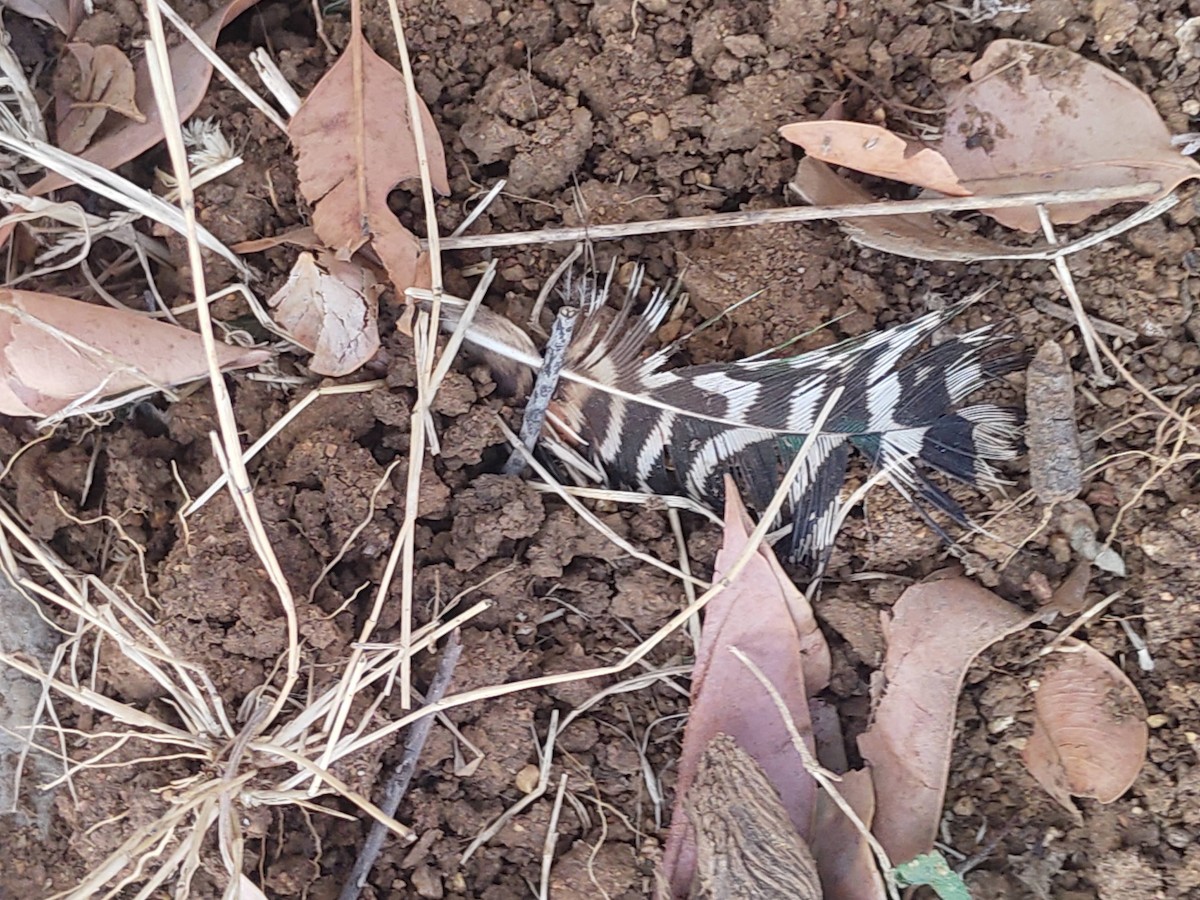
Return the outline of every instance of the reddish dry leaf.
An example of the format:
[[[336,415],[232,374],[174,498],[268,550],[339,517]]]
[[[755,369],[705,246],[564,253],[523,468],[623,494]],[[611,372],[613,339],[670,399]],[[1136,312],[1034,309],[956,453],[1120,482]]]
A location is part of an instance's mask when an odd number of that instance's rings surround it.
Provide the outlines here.
[[[780,128],[780,134],[787,140],[800,146],[811,156],[824,162],[930,189],[954,196],[968,196],[972,192],[962,185],[950,163],[936,150],[907,140],[880,126],[841,120],[820,120],[790,124]]]
[[[826,792],[822,791],[818,796],[811,849],[816,861],[825,900],[883,900],[887,896],[884,884],[873,855],[864,837]],[[875,798],[870,770],[854,770],[843,774],[837,786],[838,791],[865,824],[870,827],[874,816]]]
[[[941,817],[948,772],[958,696],[965,673],[976,656],[993,643],[1028,626],[1039,614],[1028,614],[966,578],[951,578],[908,587],[893,608],[891,621],[884,623],[888,645],[883,669],[886,685],[869,729],[858,738],[860,753],[870,764],[877,802],[874,832],[894,864],[900,864],[932,849]]]
[[[57,134],[58,146],[65,151],[76,154],[84,151],[110,110],[136,122],[144,123],[146,118],[137,107],[135,100],[136,80],[132,64],[117,47],[110,45],[95,46],[83,43],[71,43],[67,45],[78,66],[79,75],[72,85],[70,93],[61,93],[56,101],[56,110],[59,116]]]
[[[70,39],[84,16],[84,0],[4,0],[3,6],[21,15],[48,23],[56,27]]]
[[[403,227],[387,205],[388,193],[400,182],[419,177],[416,143],[408,120],[406,87],[403,76],[371,49],[360,33],[353,34],[345,52],[311,92],[290,122],[289,132],[297,151],[301,192],[314,208],[313,226],[318,236],[344,260],[369,240],[399,292],[416,283],[419,246],[415,236]],[[434,187],[444,194],[449,192],[444,155],[432,117],[422,102],[420,112]],[[361,54],[361,84],[354,84],[354,55]]]
[[[83,158],[109,169],[114,169],[157,144],[163,138],[163,125],[154,96],[147,59],[143,58],[136,68],[135,104],[145,113],[145,122],[122,120],[80,154]],[[212,65],[187,41],[180,41],[168,53],[176,90],[176,100],[181,120],[186,120],[195,110],[203,99],[212,74]],[[222,28],[259,0],[232,0],[193,30],[210,46],[214,46]],[[29,189],[32,195],[41,195],[71,183],[70,179],[52,172]]]
[[[149,385],[163,387],[204,377],[208,371],[200,335],[132,312],[30,291],[0,289],[0,414],[48,417],[84,397],[102,398]],[[268,352],[218,345],[218,358],[226,369],[254,366],[271,358]]]
[[[806,599],[799,593],[768,547],[761,547],[734,582],[709,602],[693,674],[692,704],[681,753],[671,828],[664,854],[663,871],[676,897],[685,896],[696,866],[695,837],[684,811],[684,802],[706,747],[716,734],[728,734],[760,765],[777,791],[799,835],[810,838],[816,791],[815,782],[802,768],[779,713],[755,676],[729,649],[734,646],[755,662],[780,692],[799,730],[811,744],[808,707],[809,697],[823,689],[829,682],[831,662],[828,648]],[[734,485],[726,481],[725,541],[715,563],[715,578],[730,567],[746,547],[751,523]]]
[[[992,42],[970,70],[972,81],[950,101],[941,149],[966,186],[980,195],[1103,187],[1158,181],[1163,196],[1183,181],[1200,176],[1200,164],[1171,145],[1171,135],[1150,98],[1117,74],[1066,49],[1035,43],[1005,39]],[[1053,223],[1075,224],[1112,206],[1116,200],[1048,206]],[[1006,226],[1032,233],[1041,230],[1036,208],[984,210]]]
[[[1071,799],[1072,795],[1096,799],[1105,804],[1115,801],[1133,784],[1145,760],[1148,742],[1147,710],[1135,686],[1113,662],[1089,645],[1069,638],[1060,651],[1052,655],[1041,673],[1035,696],[1035,719],[1033,731],[1022,754],[1026,765],[1038,782],[1072,814],[1079,814]]]
[[[357,264],[338,261],[329,254],[323,254],[320,267],[311,253],[302,252],[286,283],[269,301],[276,322],[288,332],[296,342],[314,354],[309,365],[314,372],[333,377],[339,377],[353,372],[375,355],[380,344],[377,320],[378,290],[369,272]]]
[[[926,260],[969,261],[1020,255],[1028,252],[1027,248],[1010,248],[982,237],[962,223],[944,226],[930,214],[911,214],[845,219],[838,224],[851,239],[864,246],[907,257]],[[811,157],[805,157],[799,164],[793,184],[807,202],[820,206],[860,204],[878,200],[860,186],[836,174],[831,167]]]

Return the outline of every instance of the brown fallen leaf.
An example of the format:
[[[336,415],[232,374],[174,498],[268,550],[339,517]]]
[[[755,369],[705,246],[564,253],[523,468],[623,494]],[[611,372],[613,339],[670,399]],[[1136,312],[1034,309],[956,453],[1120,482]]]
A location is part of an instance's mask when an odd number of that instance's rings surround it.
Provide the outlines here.
[[[1011,248],[980,236],[963,223],[954,222],[946,226],[929,214],[898,214],[894,215],[840,220],[839,227],[856,243],[886,252],[915,259],[950,261],[970,261],[1021,256],[1028,253],[1028,248]],[[813,205],[824,206],[857,204],[873,202],[878,199],[858,185],[840,176],[828,165],[810,156],[800,160],[793,184],[802,197]]]
[[[58,146],[65,151],[78,154],[86,148],[110,111],[143,124],[147,119],[138,108],[135,100],[136,80],[132,64],[121,50],[111,45],[95,46],[83,43],[69,43],[67,47],[77,63],[79,74],[72,84],[70,93],[63,92],[56,100],[56,109],[59,117],[57,130]]]
[[[1070,637],[1057,652],[1051,655],[1039,676],[1035,697],[1035,723],[1022,757],[1031,774],[1065,808],[1077,817],[1078,811],[1070,799],[1072,795],[1094,799],[1111,804],[1129,789],[1145,762],[1148,743],[1147,710],[1135,686],[1113,662],[1093,647]]]
[[[1007,39],[993,41],[970,70],[972,82],[950,99],[940,150],[966,186],[979,195],[1107,187],[1157,180],[1163,188],[1156,196],[1164,195],[1183,181],[1200,176],[1200,164],[1171,145],[1171,135],[1150,98],[1119,75],[1064,48]],[[1114,205],[1115,200],[1049,205],[1050,219],[1057,224],[1075,224]],[[984,212],[1009,227],[1032,233],[1041,230],[1036,208],[989,209]]]
[[[841,120],[823,120],[794,123],[780,127],[780,135],[789,141],[802,147],[808,155],[824,162],[930,189],[954,196],[969,196],[972,192],[962,184],[951,165],[937,150],[905,139],[881,126]]]
[[[791,900],[823,900],[824,894],[813,856],[790,820],[778,794],[760,766],[729,735],[719,734],[708,743],[684,805],[697,839],[697,866],[687,894],[688,900],[722,900],[776,897]]]
[[[867,842],[857,828],[825,791],[818,794],[811,849],[817,865],[825,900],[883,900],[887,895],[883,880]],[[854,770],[843,773],[837,789],[866,826],[870,827],[874,816],[876,799],[870,770]]]
[[[290,122],[289,133],[297,152],[301,193],[314,206],[313,227],[319,237],[344,260],[369,241],[385,266],[398,292],[416,284],[419,250],[417,238],[403,226],[387,206],[388,193],[400,182],[419,177],[416,143],[408,121],[406,88],[403,76],[373,51],[359,32],[354,31],[344,53],[310,93]],[[420,111],[433,186],[443,194],[449,193],[444,154],[433,119],[422,102]],[[356,57],[361,67],[361,84],[355,84]]]
[[[264,251],[279,246],[288,245],[307,250],[318,250],[324,247],[311,226],[298,226],[282,233],[268,237],[244,241],[230,246],[231,251],[240,254],[246,254]]]
[[[42,417],[52,415],[81,399],[98,399],[147,386],[164,387],[204,377],[208,371],[201,338],[196,333],[131,312],[31,291],[0,289],[0,414]],[[270,352],[218,344],[218,359],[225,369],[252,367],[270,359]]]
[[[730,650],[736,647],[756,664],[780,692],[798,729],[812,745],[807,702],[829,683],[831,664],[828,646],[817,625],[810,605],[790,580],[768,547],[761,547],[733,583],[709,602],[692,678],[692,705],[679,763],[675,805],[662,868],[676,898],[686,896],[696,868],[695,836],[683,807],[706,747],[717,734],[728,734],[765,771],[801,837],[809,838],[816,793],[816,783],[802,768],[778,711],[751,671]],[[739,494],[731,481],[726,484],[725,539],[714,566],[716,579],[742,554],[752,527]]]
[[[868,730],[857,739],[860,752],[869,765],[875,787],[876,809],[873,831],[896,866],[931,850],[941,818],[948,772],[958,696],[965,673],[976,656],[993,643],[1026,627],[1041,614],[1028,614],[966,578],[949,578],[910,586],[892,608],[892,618],[884,624],[888,645],[883,669],[886,685]]]
[[[85,13],[85,0],[5,0],[3,6],[20,15],[46,22],[54,26],[69,38],[73,36]]]
[[[314,354],[309,364],[313,372],[333,377],[339,377],[353,372],[374,356],[380,345],[377,319],[378,307],[378,287],[369,271],[358,265],[338,260],[328,253],[323,254],[320,263],[309,252],[302,252],[285,284],[268,302],[275,310],[274,319],[299,344]]]
[[[143,58],[136,68],[136,87],[134,98],[137,108],[145,112],[145,122],[124,120],[95,141],[80,155],[85,159],[112,170],[156,145],[163,138],[163,125],[154,96],[147,59]],[[180,41],[168,54],[176,88],[176,100],[181,120],[186,120],[197,108],[205,95],[212,73],[212,66],[189,41]],[[204,42],[213,47],[222,28],[259,0],[232,0],[194,29]],[[57,173],[49,173],[30,188],[30,194],[41,195],[69,184],[71,180]]]

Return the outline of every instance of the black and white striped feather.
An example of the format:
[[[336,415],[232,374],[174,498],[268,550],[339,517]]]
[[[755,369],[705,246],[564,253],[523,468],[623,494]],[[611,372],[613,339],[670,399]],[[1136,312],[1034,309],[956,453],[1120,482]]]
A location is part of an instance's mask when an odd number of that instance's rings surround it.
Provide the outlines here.
[[[966,520],[956,502],[927,478],[928,469],[974,486],[1000,483],[991,462],[1014,456],[1018,421],[1012,412],[990,404],[962,405],[991,378],[1013,368],[1013,358],[997,354],[1004,341],[990,326],[952,337],[922,352],[918,348],[960,308],[930,313],[909,323],[797,356],[667,369],[663,351],[642,358],[642,348],[670,310],[670,292],[659,289],[639,315],[633,313],[636,278],[625,305],[605,329],[598,314],[608,291],[596,289],[586,297],[544,434],[574,443],[610,486],[663,494],[683,494],[720,509],[725,473],[732,475],[750,506],[765,507],[835,388],[844,388],[789,493],[792,557],[820,562],[832,546],[839,521],[839,500],[852,450],[860,452],[907,496],[924,500],[962,522]],[[541,360],[526,334],[493,313],[474,322],[466,337],[468,344],[534,369]],[[454,308],[449,308],[446,326],[455,325]]]

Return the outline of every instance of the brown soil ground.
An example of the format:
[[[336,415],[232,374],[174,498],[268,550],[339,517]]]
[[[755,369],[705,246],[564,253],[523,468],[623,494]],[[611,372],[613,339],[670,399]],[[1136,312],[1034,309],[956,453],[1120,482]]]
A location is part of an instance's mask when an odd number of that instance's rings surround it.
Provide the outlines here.
[[[1176,30],[1200,4],[1166,0],[1035,0],[1031,11],[972,22],[941,4],[901,0],[451,0],[404,3],[418,85],[446,144],[453,194],[437,210],[443,233],[463,220],[466,200],[505,176],[509,187],[474,227],[475,234],[781,206],[798,155],[774,130],[844,99],[846,116],[920,134],[988,41],[1006,35],[1067,46],[1114,68],[1150,94],[1174,132],[1195,131],[1200,57],[1180,56]],[[1130,576],[1096,578],[1087,599],[1122,594],[1082,635],[1118,662],[1140,690],[1153,717],[1149,758],[1134,787],[1112,805],[1083,801],[1074,819],[1041,790],[1019,762],[1030,707],[1018,650],[1001,643],[971,670],[964,692],[942,836],[977,898],[1200,897],[1200,471],[1193,462],[1155,474],[1170,449],[1157,441],[1162,418],[1125,385],[1095,386],[1074,330],[1035,309],[1035,301],[1064,302],[1046,263],[956,265],[908,261],[855,247],[831,225],[770,227],[623,241],[597,247],[600,257],[644,261],[652,281],[682,272],[693,303],[684,326],[757,289],[764,295],[687,346],[693,362],[757,352],[837,318],[800,348],[883,327],[990,285],[962,327],[1000,319],[1030,351],[1055,338],[1072,354],[1091,473],[1084,494],[1105,535],[1127,503],[1115,535]],[[454,691],[613,662],[682,607],[680,586],[618,552],[558,502],[496,472],[506,453],[493,416],[515,417],[484,371],[465,368],[450,375],[434,413],[443,451],[424,473],[418,528],[417,619],[426,621],[463,590],[495,604],[467,626]],[[230,710],[267,677],[285,642],[282,614],[227,496],[210,502],[182,535],[174,513],[218,475],[208,436],[214,413],[207,387],[173,402],[146,403],[102,426],[73,424],[23,454],[0,488],[31,530],[72,565],[142,597],[138,561],[103,514],[145,549],[146,578],[163,638],[210,674]],[[453,733],[436,725],[399,817],[424,835],[416,848],[386,847],[364,897],[526,897],[539,874],[553,794],[535,802],[462,865],[464,847],[519,796],[553,710],[569,711],[612,681],[569,684],[455,709],[448,716],[485,758],[463,775]],[[551,882],[554,899],[647,897],[661,849],[687,704],[685,678],[606,697],[562,734],[551,782],[569,775]],[[395,304],[384,303],[385,348],[373,368],[388,389],[316,402],[252,464],[259,506],[290,582],[301,596],[362,520],[388,465],[407,454],[414,386],[411,342],[394,331]],[[1164,218],[1070,262],[1091,313],[1139,336],[1117,344],[1126,367],[1165,402],[1193,403],[1200,372],[1196,203],[1194,189]],[[877,616],[907,582],[946,564],[947,549],[905,502],[880,488],[839,539],[831,583],[816,608],[835,651],[833,694],[853,737],[863,726],[882,645]],[[154,791],[188,771],[182,762],[96,770],[76,778],[76,798],[60,792],[48,835],[0,820],[0,898],[42,897],[70,885],[120,842],[131,820],[94,827],[126,809],[140,822],[162,802]],[[307,220],[287,142],[218,78],[198,114],[217,117],[247,163],[199,192],[201,222],[228,243],[276,234]],[[1052,529],[1034,536],[1043,510],[1010,502],[1028,486],[1025,460],[1010,466],[1011,496],[963,495],[994,538],[962,537],[973,574],[1025,606],[1070,571],[1070,555]],[[276,807],[246,861],[272,897],[334,898],[364,836],[365,824]],[[345,657],[369,603],[354,592],[378,581],[403,513],[403,465],[375,498],[374,517],[301,611],[308,662],[323,666]],[[265,0],[226,31],[219,52],[253,84],[248,52],[265,44],[302,95],[334,61],[316,35],[310,5]],[[565,247],[502,249],[492,307],[521,322]],[[309,389],[233,377],[237,420],[254,440]],[[662,511],[603,508],[605,522],[651,554],[674,561],[678,550]],[[143,35],[138,4],[114,0],[86,21],[79,39],[133,48]],[[59,44],[41,28],[7,15],[16,50],[48,91]],[[155,704],[154,690],[102,653],[95,687],[131,702]],[[298,251],[283,246],[252,257],[263,297],[281,285]],[[384,3],[364,0],[367,39],[387,60],[399,64]],[[719,536],[712,526],[687,519],[691,560],[706,575]],[[679,633],[649,658],[656,668],[686,662],[692,643]],[[396,744],[359,763],[359,788],[401,753]],[[25,422],[0,430],[0,451],[7,459],[33,435]],[[449,289],[466,295],[469,282],[455,273],[487,255],[449,255]],[[332,3],[323,26],[334,46],[345,44],[346,11]],[[1156,667],[1142,671],[1121,620],[1146,640]],[[219,863],[198,873],[193,896],[218,896]],[[396,603],[389,606],[376,638],[396,639]],[[182,283],[163,278],[163,295],[186,303]],[[128,169],[148,184],[153,152]],[[206,4],[191,1],[179,11],[198,22]],[[397,193],[396,210],[410,224],[409,195]],[[435,663],[422,659],[416,681],[426,685]],[[1020,402],[1023,376],[1012,377],[1009,401]],[[102,729],[86,716],[65,725]]]

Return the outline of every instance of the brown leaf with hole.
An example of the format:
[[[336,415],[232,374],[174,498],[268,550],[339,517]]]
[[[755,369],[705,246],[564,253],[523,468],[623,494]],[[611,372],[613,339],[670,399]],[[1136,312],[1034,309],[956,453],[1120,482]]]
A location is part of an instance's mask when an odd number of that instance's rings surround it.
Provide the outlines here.
[[[56,109],[59,117],[57,130],[58,146],[65,151],[78,154],[86,148],[110,111],[142,124],[147,119],[138,108],[135,100],[136,80],[132,64],[121,50],[111,45],[95,46],[83,43],[71,43],[67,45],[77,65],[78,77],[72,81],[71,91],[60,94],[56,100]]]
[[[962,222],[955,222],[945,225],[929,214],[906,214],[845,219],[838,222],[840,228],[856,243],[885,252],[916,259],[947,261],[971,261],[1021,256],[1028,253],[1028,248],[1011,248],[980,236]],[[850,205],[874,202],[879,200],[858,185],[839,175],[828,165],[810,156],[800,160],[793,185],[806,201],[816,206]]]
[[[937,150],[905,139],[881,126],[841,120],[820,120],[788,124],[780,128],[781,137],[804,148],[807,154],[821,161],[956,196],[968,196],[973,192],[962,185],[952,166]]]
[[[378,287],[369,271],[354,263],[339,261],[326,252],[319,264],[311,253],[302,252],[285,284],[268,302],[275,310],[274,319],[295,341],[313,354],[309,364],[313,372],[337,378],[355,371],[375,355],[380,345],[377,319],[378,305]]]
[[[972,81],[950,100],[940,148],[966,186],[980,195],[1120,186],[1155,180],[1161,184],[1161,197],[1183,181],[1200,176],[1200,164],[1171,145],[1171,134],[1149,97],[1119,75],[1064,48],[1007,39],[993,41],[970,70]],[[1050,219],[1057,224],[1075,224],[1112,206],[1117,200],[1049,205]],[[1035,207],[984,210],[1003,225],[1032,233],[1041,229]]]
[[[74,34],[85,13],[85,0],[4,0],[3,6],[20,15],[48,23],[54,26],[69,38]]]
[[[966,578],[949,578],[910,586],[892,608],[892,619],[884,622],[887,647],[882,673],[886,684],[868,730],[857,739],[860,752],[871,768],[877,805],[873,831],[895,865],[931,850],[940,823],[948,773],[958,695],[967,669],[978,654],[995,642],[1026,627],[1041,614],[1028,614]]]
[[[718,734],[727,734],[760,765],[772,783],[800,836],[809,839],[817,785],[802,767],[779,712],[752,672],[729,649],[735,647],[756,663],[781,694],[798,729],[812,747],[808,699],[828,685],[831,669],[830,650],[816,623],[811,607],[788,577],[769,548],[762,545],[730,586],[713,598],[707,606],[692,681],[692,705],[681,752],[671,828],[663,858],[663,871],[676,897],[686,896],[696,865],[695,836],[683,808],[706,746]],[[752,525],[735,487],[727,480],[724,543],[715,563],[715,579],[728,570],[747,545]]]
[[[41,417],[56,414],[77,401],[103,398],[148,386],[161,388],[205,377],[208,371],[202,341],[199,334],[131,312],[31,291],[0,289],[0,414]],[[270,358],[270,352],[217,344],[218,358],[223,369],[254,367]]]
[[[359,33],[354,33],[346,50],[304,101],[288,127],[297,152],[301,193],[314,206],[313,227],[319,237],[344,260],[369,240],[399,292],[417,283],[419,247],[416,237],[401,224],[387,204],[388,193],[402,181],[419,178],[417,147],[409,121],[404,77],[371,49]],[[434,122],[423,102],[419,107],[433,184],[443,195],[449,192],[444,155]],[[361,83],[355,84],[355,55],[361,55]]]
[[[143,56],[136,69],[135,105],[145,113],[145,121],[121,120],[115,127],[109,128],[80,155],[85,159],[109,169],[114,169],[149,149],[162,140],[164,132],[150,77],[148,60]],[[168,54],[176,91],[176,101],[181,121],[190,117],[204,98],[212,73],[212,66],[189,41],[183,40],[174,46]],[[259,0],[232,0],[194,29],[204,42],[214,48],[221,29]],[[41,195],[69,184],[71,180],[56,173],[49,173],[29,189],[32,195]]]
[[[1145,761],[1148,743],[1147,709],[1135,686],[1111,660],[1087,644],[1071,638],[1055,653],[1050,656],[1040,674],[1035,695],[1035,718],[1033,731],[1021,756],[1032,775],[1068,812],[1079,814],[1070,796],[1088,797],[1107,804],[1116,800],[1132,786]]]

